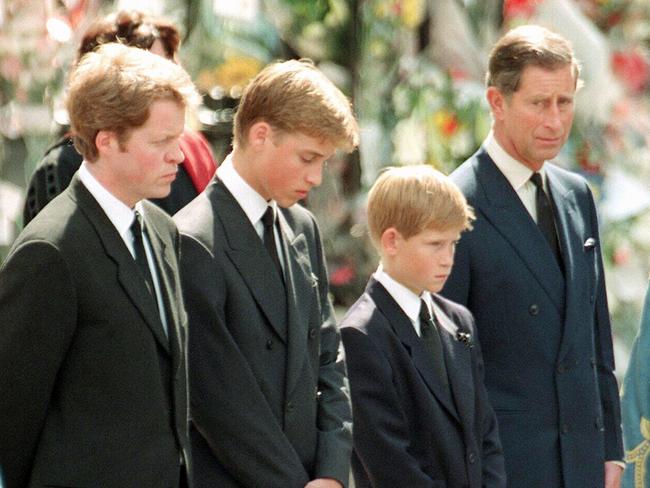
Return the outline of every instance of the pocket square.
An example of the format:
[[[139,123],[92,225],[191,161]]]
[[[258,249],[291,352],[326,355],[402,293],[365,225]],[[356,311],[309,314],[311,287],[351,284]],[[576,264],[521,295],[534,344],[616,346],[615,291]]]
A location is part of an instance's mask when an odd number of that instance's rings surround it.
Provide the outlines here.
[[[583,246],[585,250],[589,250],[595,247],[596,243],[596,241],[594,238],[590,237],[586,239],[583,245]]]

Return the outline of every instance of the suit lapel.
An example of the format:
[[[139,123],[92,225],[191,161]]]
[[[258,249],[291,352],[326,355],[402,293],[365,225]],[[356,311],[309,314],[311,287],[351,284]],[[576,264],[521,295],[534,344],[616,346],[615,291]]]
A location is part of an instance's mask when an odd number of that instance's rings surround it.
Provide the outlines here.
[[[435,306],[436,317],[442,326],[441,335],[449,380],[456,408],[463,426],[471,429],[474,424],[474,402],[475,394],[471,366],[472,362],[469,345],[463,343],[456,339],[456,334],[458,327],[445,312],[439,301],[434,294],[433,299]]]
[[[181,337],[178,304],[174,299],[172,292],[175,288],[175,272],[177,268],[173,249],[169,248],[160,234],[153,218],[147,218],[147,227],[149,240],[156,260],[156,265],[158,272],[158,277],[164,304],[166,316],[168,338],[173,360],[173,370],[176,371],[181,364]]]
[[[73,194],[79,203],[80,207],[95,229],[102,243],[106,253],[116,264],[118,268],[118,281],[142,316],[145,322],[158,342],[165,351],[169,352],[169,344],[157,309],[156,302],[146,288],[144,281],[133,258],[121,237],[99,204],[81,182],[76,175],[71,184]]]
[[[286,385],[287,399],[290,395],[301,377],[304,363],[308,358],[306,345],[307,341],[308,326],[310,322],[311,303],[315,293],[313,288],[318,286],[317,279],[312,272],[307,244],[304,234],[295,235],[281,210],[278,215],[282,237],[282,243],[285,267],[284,273],[287,296],[287,302],[288,324],[287,328],[288,342],[287,376]]]
[[[455,419],[461,421],[448,389],[444,388],[435,370],[433,361],[416,332],[411,321],[384,287],[378,282],[371,278],[366,290],[382,313],[387,319],[394,332],[410,354],[413,364],[434,396]]]
[[[558,234],[566,271],[566,306],[565,325],[558,358],[562,358],[567,351],[568,346],[572,343],[569,339],[573,331],[573,325],[583,324],[581,318],[570,315],[577,309],[572,305],[587,293],[584,288],[591,283],[591,277],[584,275],[585,266],[577,261],[585,258],[584,239],[590,237],[589,232],[585,227],[584,217],[578,206],[574,191],[566,186],[559,170],[549,165],[547,169],[547,176],[549,188],[556,212]]]
[[[210,194],[210,198],[215,200],[214,205],[217,209],[215,222],[219,221],[223,229],[228,245],[226,253],[239,272],[242,279],[246,284],[258,305],[281,340],[286,343],[287,339],[287,310],[285,292],[277,273],[270,272],[275,265],[247,216],[222,181],[218,180],[206,189]]]
[[[513,188],[486,152],[482,149],[478,154],[474,165],[474,169],[485,196],[485,205],[480,205],[479,210],[496,231],[501,234],[519,256],[548,295],[561,313],[563,313],[564,295],[564,277],[556,259],[540,231]]]

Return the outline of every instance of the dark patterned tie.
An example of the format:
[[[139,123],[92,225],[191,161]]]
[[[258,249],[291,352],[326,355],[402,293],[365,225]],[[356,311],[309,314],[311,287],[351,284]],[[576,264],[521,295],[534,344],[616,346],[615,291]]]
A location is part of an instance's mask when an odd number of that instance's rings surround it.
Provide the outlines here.
[[[438,325],[432,316],[424,300],[420,298],[420,311],[419,315],[420,321],[421,337],[425,347],[434,361],[434,365],[437,373],[444,386],[448,388],[448,378],[441,338]]]
[[[549,198],[543,187],[542,177],[540,173],[534,172],[530,179],[536,188],[536,196],[537,222],[538,227],[546,239],[558,262],[561,264],[561,257],[555,224],[554,214],[552,206]]]
[[[157,302],[153,279],[148,263],[143,241],[143,231],[146,231],[144,225],[144,221],[142,216],[139,212],[135,211],[135,218],[130,228],[134,238],[135,259],[141,274],[144,279],[149,292]]]
[[[283,278],[283,273],[281,264],[278,253],[274,229],[276,220],[273,206],[268,206],[266,211],[262,217],[262,222],[264,227],[263,238],[264,244],[275,265],[280,277]]]

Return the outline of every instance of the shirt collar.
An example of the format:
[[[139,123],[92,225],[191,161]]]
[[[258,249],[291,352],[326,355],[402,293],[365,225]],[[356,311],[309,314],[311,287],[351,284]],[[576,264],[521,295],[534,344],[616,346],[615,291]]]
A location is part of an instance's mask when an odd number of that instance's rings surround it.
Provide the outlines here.
[[[130,227],[134,218],[134,209],[130,208],[106,189],[94,176],[87,167],[88,163],[84,161],[79,170],[79,177],[81,181],[98,203],[123,238],[130,235]],[[140,201],[135,206],[142,213],[142,206]]]
[[[529,181],[533,171],[507,153],[499,143],[494,136],[493,131],[490,131],[483,145],[488,154],[515,190],[518,191]],[[542,176],[543,182],[545,179],[545,162],[539,172]]]
[[[383,269],[381,263],[373,276],[378,282],[382,284],[412,322],[416,323],[419,319],[420,303],[421,298],[429,303],[429,294],[425,292],[420,296],[417,295],[400,283],[395,280],[387,273]],[[429,307],[432,305],[428,303]]]
[[[235,168],[232,161],[232,154],[229,154],[221,165],[217,169],[217,175],[234,197],[244,211],[253,226],[259,222],[266,210],[269,203],[277,211],[276,205],[275,201],[268,202],[242,178]]]

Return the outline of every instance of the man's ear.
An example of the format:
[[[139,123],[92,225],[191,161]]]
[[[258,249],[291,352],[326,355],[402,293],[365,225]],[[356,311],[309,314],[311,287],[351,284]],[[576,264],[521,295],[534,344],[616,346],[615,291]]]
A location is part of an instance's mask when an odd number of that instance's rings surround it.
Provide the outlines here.
[[[504,111],[504,106],[506,102],[505,97],[499,89],[493,86],[487,88],[486,97],[492,112],[493,116],[495,120],[499,120],[502,118]]]
[[[398,230],[393,227],[389,227],[381,234],[380,242],[383,252],[387,256],[393,256],[397,253],[402,239],[403,239],[401,235]]]
[[[272,135],[272,128],[267,122],[263,121],[258,121],[251,126],[248,132],[248,144],[251,148],[258,149],[263,147],[264,143],[268,141],[269,142]]]
[[[106,154],[111,151],[118,147],[118,143],[116,134],[112,131],[104,130],[99,130],[95,138],[95,144],[99,154]]]

